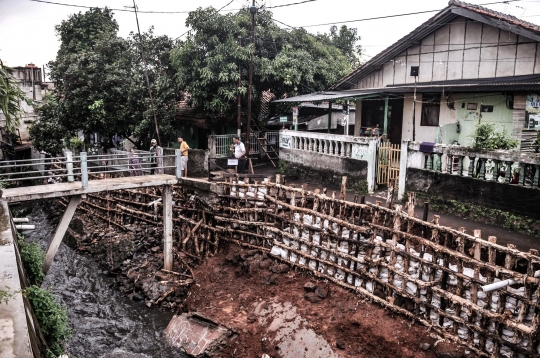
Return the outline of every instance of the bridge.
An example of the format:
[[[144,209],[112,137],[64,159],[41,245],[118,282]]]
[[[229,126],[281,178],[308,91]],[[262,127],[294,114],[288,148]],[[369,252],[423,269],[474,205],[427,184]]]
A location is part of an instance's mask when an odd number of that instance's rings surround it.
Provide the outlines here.
[[[31,357],[39,351],[37,340],[29,334],[28,322],[33,321],[28,315],[29,305],[22,293],[24,277],[16,243],[17,234],[8,204],[34,201],[62,197],[69,197],[69,203],[49,245],[45,257],[43,271],[47,273],[77,208],[87,194],[146,187],[163,186],[164,268],[171,270],[173,261],[172,250],[172,185],[178,183],[182,173],[180,169],[180,151],[176,150],[175,155],[163,156],[154,166],[150,153],[138,151],[140,163],[136,169],[140,173],[148,174],[153,169],[159,172],[172,172],[176,175],[162,174],[131,176],[134,169],[127,152],[104,155],[89,156],[84,151],[77,157],[68,152],[62,158],[45,158],[4,162],[0,162],[0,180],[5,183],[14,182],[36,183],[40,181],[53,183],[49,184],[25,186],[3,189],[0,198],[0,260],[2,264],[0,272],[0,291],[6,291],[12,294],[5,307],[1,301],[0,320],[0,357]],[[173,165],[166,164],[173,161]]]

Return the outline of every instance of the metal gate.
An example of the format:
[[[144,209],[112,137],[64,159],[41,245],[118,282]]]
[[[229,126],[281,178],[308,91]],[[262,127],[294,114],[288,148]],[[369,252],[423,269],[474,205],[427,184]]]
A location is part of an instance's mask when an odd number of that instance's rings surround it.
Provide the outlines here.
[[[388,185],[389,181],[392,179],[398,180],[399,176],[400,160],[400,144],[392,144],[388,141],[379,143],[377,157],[377,185]]]

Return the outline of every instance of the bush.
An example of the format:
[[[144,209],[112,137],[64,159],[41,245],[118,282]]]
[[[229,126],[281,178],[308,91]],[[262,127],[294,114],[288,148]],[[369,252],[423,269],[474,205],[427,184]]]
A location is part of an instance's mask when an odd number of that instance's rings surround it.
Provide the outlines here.
[[[19,236],[19,240],[18,240],[20,251],[21,259],[26,272],[31,283],[40,286],[43,281],[45,276],[43,272],[44,258],[44,254],[39,244],[32,242],[25,242],[23,236]]]
[[[484,149],[493,150],[500,149],[507,150],[512,149],[517,147],[519,143],[518,141],[510,137],[504,129],[502,132],[496,132],[495,128],[493,123],[485,122],[477,125],[475,131],[471,134],[470,138],[474,140],[473,147],[476,149]]]
[[[43,334],[49,346],[48,356],[52,356],[57,357],[65,353],[63,346],[66,339],[70,338],[71,332],[68,321],[66,308],[56,302],[51,292],[34,285],[32,285],[25,290],[27,296],[31,304],[40,326]]]

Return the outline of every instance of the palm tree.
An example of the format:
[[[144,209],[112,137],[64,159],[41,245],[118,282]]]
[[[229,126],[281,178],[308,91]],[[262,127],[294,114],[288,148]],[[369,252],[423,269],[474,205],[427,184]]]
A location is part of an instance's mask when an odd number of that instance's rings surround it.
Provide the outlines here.
[[[25,97],[25,93],[17,86],[17,79],[9,73],[11,69],[3,64],[2,60],[0,60],[0,112],[4,114],[6,122],[6,131],[9,133],[14,133],[20,123],[21,117],[21,113],[24,111],[21,107],[21,101],[25,101],[30,105],[31,101]]]

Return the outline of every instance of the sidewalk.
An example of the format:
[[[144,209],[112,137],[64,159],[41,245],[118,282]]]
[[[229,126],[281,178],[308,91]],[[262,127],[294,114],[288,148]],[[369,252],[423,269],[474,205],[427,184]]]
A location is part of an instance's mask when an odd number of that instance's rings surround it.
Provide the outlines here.
[[[458,229],[464,226],[467,234],[473,235],[473,230],[481,230],[481,237],[486,241],[489,235],[497,237],[497,243],[504,246],[510,243],[516,245],[516,248],[522,251],[527,251],[530,249],[536,249],[540,251],[540,238],[511,230],[498,226],[477,222],[446,213],[441,213],[436,211],[430,210],[428,216],[428,221],[432,220],[434,215],[440,215],[439,225]],[[326,183],[316,183],[312,182],[308,179],[286,178],[286,184],[292,184],[299,186],[306,183],[308,190],[327,188],[327,195],[331,195],[334,190],[338,195],[341,188],[335,185]],[[373,203],[380,200],[384,206],[386,203],[386,191],[379,191],[371,195],[366,195],[366,201]],[[270,166],[259,167],[254,171],[258,174],[266,174],[274,176],[277,168],[273,168],[270,164]],[[419,218],[423,218],[423,202],[418,202],[415,211],[415,217]],[[347,191],[346,200],[353,201],[355,194]]]

